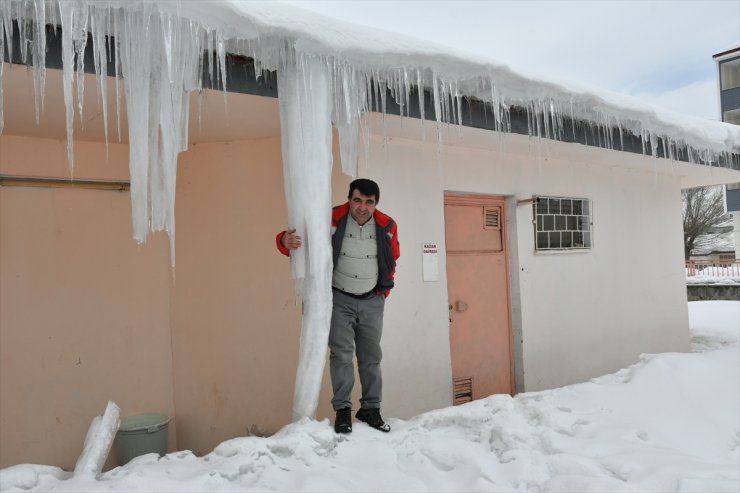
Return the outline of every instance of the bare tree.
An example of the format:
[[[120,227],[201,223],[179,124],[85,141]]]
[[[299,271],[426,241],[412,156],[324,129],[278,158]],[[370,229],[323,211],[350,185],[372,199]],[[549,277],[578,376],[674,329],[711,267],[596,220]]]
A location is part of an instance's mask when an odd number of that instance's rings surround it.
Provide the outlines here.
[[[688,260],[692,250],[699,247],[711,245],[721,233],[715,229],[721,224],[729,220],[730,216],[726,214],[724,209],[722,188],[718,186],[706,186],[682,190],[683,202],[683,218],[684,240],[685,259]]]

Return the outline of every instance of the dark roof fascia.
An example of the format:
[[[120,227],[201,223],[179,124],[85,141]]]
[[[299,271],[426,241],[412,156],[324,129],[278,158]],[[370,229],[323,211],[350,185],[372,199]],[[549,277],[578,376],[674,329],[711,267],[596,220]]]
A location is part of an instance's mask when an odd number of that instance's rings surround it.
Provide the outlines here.
[[[737,52],[740,56],[740,47],[737,47],[712,55],[713,60],[714,59],[728,55]]]

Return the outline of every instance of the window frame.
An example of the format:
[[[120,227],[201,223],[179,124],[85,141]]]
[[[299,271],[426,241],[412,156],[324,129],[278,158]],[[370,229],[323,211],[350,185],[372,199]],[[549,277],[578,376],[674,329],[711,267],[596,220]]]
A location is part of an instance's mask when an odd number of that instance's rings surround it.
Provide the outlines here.
[[[719,62],[720,91],[728,91],[740,87],[740,57],[733,57]]]
[[[532,207],[535,252],[549,252],[590,251],[594,246],[593,216],[594,212],[592,200],[587,198],[548,196],[533,196]],[[542,246],[542,240],[547,240],[547,246]]]

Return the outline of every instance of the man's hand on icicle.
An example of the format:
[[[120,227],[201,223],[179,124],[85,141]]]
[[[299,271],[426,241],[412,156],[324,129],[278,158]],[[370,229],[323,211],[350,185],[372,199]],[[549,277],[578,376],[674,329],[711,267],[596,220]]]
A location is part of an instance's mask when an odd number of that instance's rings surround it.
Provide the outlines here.
[[[281,242],[284,247],[290,250],[296,249],[300,247],[302,243],[302,238],[295,233],[296,229],[288,229],[282,237]]]

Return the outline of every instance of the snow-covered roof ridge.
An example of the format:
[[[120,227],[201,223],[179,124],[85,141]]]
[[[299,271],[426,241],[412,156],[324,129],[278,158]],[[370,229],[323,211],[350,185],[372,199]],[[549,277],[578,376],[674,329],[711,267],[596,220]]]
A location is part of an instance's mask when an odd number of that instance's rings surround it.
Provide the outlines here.
[[[389,68],[428,68],[446,80],[462,81],[461,93],[487,100],[491,97],[472,87],[465,87],[465,81],[478,82],[482,77],[494,80],[510,103],[525,105],[533,99],[552,99],[583,103],[582,118],[591,121],[587,109],[606,114],[621,115],[620,122],[626,126],[631,119],[642,121],[650,133],[663,134],[676,140],[683,140],[689,145],[700,148],[706,146],[716,151],[740,152],[740,127],[724,123],[682,114],[653,105],[634,97],[573,81],[559,80],[513,70],[507,65],[496,60],[406,35],[332,19],[317,13],[277,2],[245,2],[237,0],[221,0],[225,6],[264,29],[275,30],[283,35],[294,37],[301,50],[327,56],[358,65],[368,70],[381,70]],[[639,126],[630,125],[632,133],[641,134]]]
[[[407,70],[421,67],[433,71],[440,79],[460,81],[460,93],[489,101],[491,95],[477,89],[482,79],[488,78],[496,84],[507,103],[526,106],[530,100],[551,99],[569,102],[582,107],[575,116],[602,124],[604,116],[618,117],[618,123],[639,136],[645,129],[649,133],[665,136],[675,141],[682,141],[693,147],[710,149],[717,152],[740,152],[740,127],[675,112],[652,105],[634,97],[576,82],[552,79],[515,70],[496,60],[402,34],[335,20],[314,12],[277,2],[246,2],[235,0],[220,0],[223,8],[253,22],[257,31],[292,38],[302,51],[334,58],[370,71],[394,68]]]
[[[715,152],[740,152],[740,127],[678,113],[655,106],[630,96],[572,81],[559,80],[513,70],[502,62],[402,34],[336,20],[295,6],[276,2],[225,0],[213,0],[206,2],[187,2],[172,0],[115,0],[103,1],[79,0],[81,4],[94,5],[98,8],[122,9],[132,11],[146,7],[186,19],[214,33],[228,45],[227,51],[242,52],[235,40],[285,40],[294,44],[297,50],[329,58],[378,75],[389,70],[420,70],[425,72],[422,83],[430,90],[433,75],[444,81],[456,81],[459,93],[491,102],[491,87],[485,87],[485,81],[495,85],[503,103],[526,106],[533,100],[555,100],[573,107],[574,117],[599,124],[604,123],[605,117],[639,135],[647,133],[666,137],[676,142],[684,142],[690,146]],[[274,70],[279,62],[279,54],[266,55],[261,49],[262,67]],[[23,2],[11,0],[11,4]]]

